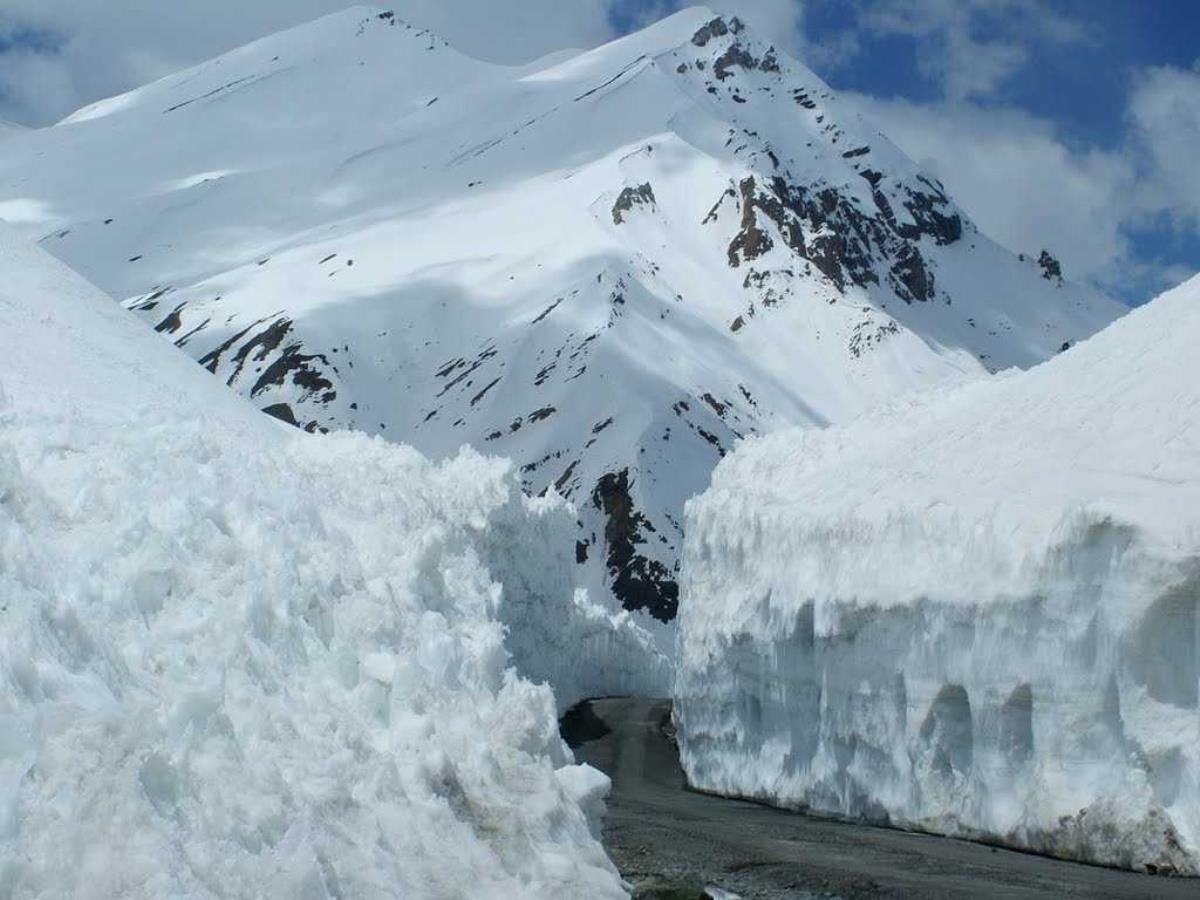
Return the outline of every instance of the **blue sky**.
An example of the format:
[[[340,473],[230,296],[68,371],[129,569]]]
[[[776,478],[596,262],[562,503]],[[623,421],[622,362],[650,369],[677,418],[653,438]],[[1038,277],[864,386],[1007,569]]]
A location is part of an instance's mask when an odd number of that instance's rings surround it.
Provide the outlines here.
[[[1130,139],[1129,102],[1141,73],[1148,68],[1167,66],[1190,71],[1200,60],[1200,3],[1181,0],[1059,0],[1047,5],[1082,28],[1078,40],[1060,41],[1039,39],[1036,33],[1026,34],[1027,61],[987,93],[971,100],[983,108],[1017,108],[1053,124],[1064,143],[1084,151],[1094,148],[1121,154]],[[871,35],[861,35],[861,53],[845,63],[834,61],[821,72],[835,87],[882,97],[900,97],[927,103],[939,101],[938,83],[921,72],[917,60],[922,41],[906,35]],[[1167,214],[1153,214],[1126,229],[1135,258],[1162,261],[1183,270],[1200,268],[1200,232],[1194,227],[1174,227]],[[810,2],[806,25],[810,41],[818,42],[855,27],[853,9],[846,3]],[[1123,286],[1118,279],[1111,286],[1134,303],[1159,286],[1137,277]],[[984,15],[976,19],[978,40],[1004,39],[1004,24]]]
[[[861,96],[868,112],[913,158],[929,163],[987,231],[1018,251],[1036,251],[1042,243],[1066,259],[1068,273],[1090,280],[1133,304],[1200,269],[1200,178],[1187,172],[1192,151],[1200,158],[1200,3],[1195,0],[809,0],[746,0],[738,5],[752,23],[758,13],[774,25],[776,37],[840,92]],[[622,31],[679,5],[649,0],[618,0],[612,20]],[[1137,112],[1143,107],[1168,107],[1151,116]],[[1163,148],[1160,159],[1147,143]]]
[[[1200,0],[707,0],[710,7],[742,16],[753,29],[791,52],[851,100],[903,149],[940,179],[985,231],[1018,253],[1047,247],[1062,259],[1066,272],[1136,304],[1200,268],[1200,85]],[[48,124],[87,102],[131,88],[257,37],[351,4],[345,0],[0,0],[0,117],[31,125]],[[390,5],[404,18],[436,30],[469,54],[514,63],[566,46],[591,47],[685,6],[676,0],[394,0]]]

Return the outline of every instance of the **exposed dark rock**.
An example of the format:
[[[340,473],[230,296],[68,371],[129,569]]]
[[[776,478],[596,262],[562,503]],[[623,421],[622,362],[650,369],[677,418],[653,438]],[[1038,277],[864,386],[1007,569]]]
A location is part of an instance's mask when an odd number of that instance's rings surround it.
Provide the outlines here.
[[[639,554],[636,547],[646,542],[645,533],[655,531],[651,523],[635,508],[631,494],[628,469],[602,476],[593,490],[591,499],[595,508],[602,511],[606,518],[604,538],[607,549],[607,565],[615,595],[627,610],[644,609],[660,621],[669,622],[676,616],[678,603],[678,583],[663,564]]]
[[[849,352],[855,358],[860,358],[863,354],[879,344],[888,337],[899,333],[899,328],[895,321],[889,320],[880,326],[869,320],[857,324],[852,333],[849,343]]]
[[[1042,277],[1048,280],[1056,280],[1061,282],[1063,278],[1062,273],[1061,266],[1058,260],[1050,254],[1047,250],[1043,249],[1037,261],[1042,270]]]
[[[710,224],[718,221],[719,211],[721,206],[727,198],[737,198],[737,192],[731,187],[725,190],[703,219],[701,224]]]
[[[290,405],[286,403],[276,403],[263,408],[262,412],[295,427],[300,427],[300,423],[296,418]]]
[[[315,397],[316,402],[327,403],[337,398],[332,383],[322,372],[331,365],[323,354],[305,354],[301,352],[302,344],[296,341],[283,348],[278,356],[261,374],[249,392],[251,397],[256,397],[269,388],[281,386],[288,380],[305,391],[302,401]],[[261,362],[279,347],[292,330],[291,319],[281,317],[240,345],[232,361],[236,365],[226,381],[231,387],[240,377],[249,361]],[[200,358],[199,363],[215,373],[223,355],[266,319],[252,324]]]
[[[301,343],[294,343],[284,348],[279,357],[266,368],[251,390],[250,396],[254,398],[271,386],[282,386],[289,375],[292,383],[306,392],[303,399],[319,394],[318,402],[327,403],[337,398],[336,394],[332,389],[333,385],[313,363],[318,362],[327,367],[329,362],[323,355],[317,354],[310,355],[301,353]]]
[[[215,375],[222,357],[229,349],[240,341],[251,330],[266,321],[270,317],[265,317],[254,322],[207,353],[197,361]],[[236,371],[229,380],[229,384],[238,375]]]
[[[612,731],[595,713],[589,701],[583,701],[565,712],[559,722],[560,737],[574,750],[585,743],[602,738]]]
[[[705,401],[716,413],[720,418],[724,418],[728,405],[715,399],[712,394],[707,392],[702,395],[701,399]]]
[[[155,332],[173,334],[179,330],[182,326],[182,322],[180,314],[186,303],[181,303],[169,314],[155,326]]]
[[[459,359],[449,363],[436,373],[440,377],[446,377],[458,369],[464,369],[446,384],[437,396],[441,397],[466,379],[483,365],[489,359],[497,354],[495,347],[489,346],[479,354],[477,358],[468,365],[464,359]]]
[[[742,261],[750,261],[760,257],[772,248],[773,242],[768,234],[758,223],[757,209],[762,209],[772,221],[783,217],[776,208],[779,202],[774,198],[761,196],[756,189],[756,179],[751,176],[742,180],[739,185],[741,200],[742,212],[740,229],[728,248],[728,259],[731,267],[738,267]],[[799,240],[803,242],[802,233]]]
[[[241,345],[233,358],[236,367],[234,372],[227,381],[231,385],[239,377],[247,360],[250,356],[251,352],[257,350],[252,358],[256,361],[263,361],[272,351],[276,350],[292,329],[292,322],[284,316],[276,320],[268,328],[251,338]]]
[[[949,202],[938,186],[923,178],[929,192],[903,188],[903,203],[912,221],[899,221],[887,196],[878,187],[883,176],[869,170],[862,175],[874,186],[873,195],[878,215],[867,215],[856,201],[832,186],[805,187],[789,183],[781,173],[761,182],[753,176],[742,179],[734,196],[740,200],[741,224],[728,249],[729,263],[733,268],[762,256],[774,247],[776,233],[796,255],[807,260],[842,293],[851,284],[861,287],[880,283],[881,274],[886,272],[890,284],[906,302],[923,301],[934,297],[934,277],[916,243],[925,236],[942,245],[962,238],[962,218],[949,211]],[[704,221],[716,221],[717,211],[729,192],[728,188]],[[774,292],[765,306],[775,305],[779,298]],[[859,148],[849,153],[860,156],[868,148]]]
[[[552,312],[563,302],[563,298],[559,297],[552,304],[535,318],[530,324],[536,324],[540,322],[548,316]]]
[[[656,201],[650,183],[643,183],[635,188],[631,187],[624,188],[618,198],[612,210],[614,224],[622,224],[625,218],[625,214],[630,212],[635,205],[654,205]]]
[[[796,103],[804,108],[811,110],[816,108],[817,104],[813,101],[808,93],[800,88],[793,91],[793,99]]]
[[[192,337],[204,330],[211,324],[212,319],[210,317],[205,319],[186,333],[174,341],[174,345],[181,348],[185,347]]]
[[[956,214],[946,215],[938,209],[948,207],[949,201],[945,194],[922,177],[922,181],[931,187],[933,193],[917,192],[906,188],[908,199],[903,204],[916,224],[910,225],[905,223],[898,226],[897,230],[901,237],[912,240],[925,235],[931,236],[940,245],[948,245],[961,239],[963,230],[961,217]]]
[[[720,456],[724,457],[727,452],[716,435],[702,428],[696,427],[696,433],[708,443],[716,448]]]
[[[470,399],[470,405],[473,406],[480,400],[501,380],[500,375],[483,388],[475,395]]]
[[[555,482],[555,488],[559,493],[569,494],[568,485],[580,460],[573,460],[567,467]]]
[[[724,81],[735,73],[729,71],[737,66],[750,71],[758,68],[759,62],[742,44],[735,42],[729,46],[723,54],[714,62],[713,71],[719,81]]]
[[[889,271],[889,282],[897,294],[908,303],[915,301],[925,302],[934,296],[934,275],[927,270],[921,253],[911,247],[906,246],[901,249],[899,257]]]
[[[729,32],[728,27],[722,18],[716,17],[696,31],[691,40],[693,44],[699,47],[703,47],[711,40],[715,37],[723,36]]]

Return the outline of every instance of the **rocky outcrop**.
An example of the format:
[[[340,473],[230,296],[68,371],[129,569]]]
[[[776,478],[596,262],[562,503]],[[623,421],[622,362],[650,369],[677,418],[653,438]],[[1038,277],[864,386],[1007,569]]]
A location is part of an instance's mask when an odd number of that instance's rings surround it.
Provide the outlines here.
[[[674,575],[660,562],[638,552],[638,546],[643,544],[658,530],[636,507],[630,491],[631,485],[628,469],[605,474],[595,485],[591,498],[592,505],[605,517],[604,540],[607,566],[610,574],[614,593],[625,608],[631,610],[644,609],[659,620],[666,622],[675,618],[678,605],[678,584]],[[586,548],[582,555],[586,560]]]
[[[614,224],[622,224],[625,220],[625,216],[633,210],[635,206],[653,206],[656,200],[650,183],[644,183],[636,187],[627,187],[623,189],[613,207],[612,214]]]

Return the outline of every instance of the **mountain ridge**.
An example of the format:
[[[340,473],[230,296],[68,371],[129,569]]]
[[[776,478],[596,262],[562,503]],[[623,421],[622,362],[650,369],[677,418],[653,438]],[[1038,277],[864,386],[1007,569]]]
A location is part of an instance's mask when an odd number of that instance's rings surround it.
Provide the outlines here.
[[[0,159],[0,215],[18,213],[18,226],[104,287],[261,409],[307,429],[354,428],[406,441],[437,458],[466,443],[516,460],[529,493],[559,490],[579,508],[578,560],[585,585],[666,622],[674,616],[683,502],[706,486],[712,466],[742,437],[793,424],[817,426],[849,419],[898,392],[1043,360],[1119,315],[1119,305],[1016,258],[984,237],[938,183],[841,103],[820,79],[734,19],[693,8],[601,48],[511,68],[472,61],[387,12],[360,7],[261,41],[123,97],[101,102]],[[98,185],[95,160],[123,153],[134,159]]]

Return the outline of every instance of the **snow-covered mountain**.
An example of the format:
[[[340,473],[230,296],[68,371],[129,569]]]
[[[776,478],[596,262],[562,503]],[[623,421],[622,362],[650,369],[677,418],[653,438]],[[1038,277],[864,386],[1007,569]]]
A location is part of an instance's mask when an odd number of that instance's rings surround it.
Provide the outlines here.
[[[900,390],[1046,359],[1117,317],[1122,307],[1061,277],[1052,258],[1020,260],[981,234],[939,185],[841,102],[816,76],[734,20],[695,8],[591,52],[558,54],[517,69],[476,62],[387,11],[362,6],[252,44],[203,65],[80,111],[59,125],[0,147],[0,214],[118,298],[211,371],[271,414],[310,430],[353,428],[407,442],[438,458],[466,444],[515,459],[531,494],[557,488],[579,507],[577,558],[592,589],[610,586],[621,603],[667,621],[675,615],[683,502],[707,485],[712,468],[740,437],[778,428],[843,422]]]
[[[4,119],[0,118],[0,142],[24,133],[30,130],[22,126]]]
[[[436,466],[406,447],[359,435],[308,436],[263,416],[65,266],[0,227],[0,611],[0,894],[13,897],[229,898],[539,898],[627,896],[595,835],[607,778],[576,764],[558,736],[554,698],[510,669],[505,607],[531,620],[512,630],[534,638],[539,622],[571,608],[571,521],[562,501],[525,499],[508,463],[467,452]],[[552,634],[536,640],[543,660],[554,655]],[[595,610],[584,625],[601,632],[602,614]]]
[[[677,705],[683,766],[697,786],[935,831],[988,838],[1061,856],[1152,871],[1200,874],[1200,363],[1200,279],[1199,275],[1046,364],[951,391],[940,390],[826,431],[787,431],[744,444],[716,469],[710,491],[688,505]]]

